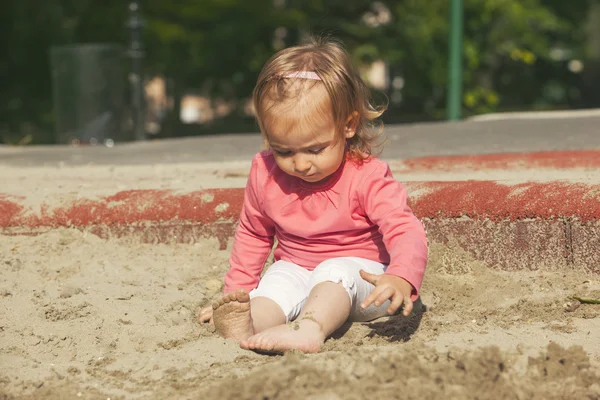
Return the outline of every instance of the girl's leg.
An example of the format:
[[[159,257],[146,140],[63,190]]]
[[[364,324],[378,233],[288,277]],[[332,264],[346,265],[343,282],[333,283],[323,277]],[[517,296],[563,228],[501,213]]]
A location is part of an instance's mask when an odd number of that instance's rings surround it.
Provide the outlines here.
[[[216,330],[221,336],[239,341],[272,326],[285,323],[285,316],[282,311],[280,306],[272,300],[266,297],[258,297],[251,299],[248,293],[242,289],[227,294],[213,304],[213,317]]]
[[[318,352],[327,337],[343,324],[347,320],[350,310],[350,303],[347,293],[341,284],[330,282],[323,282],[318,284],[312,289],[299,317],[290,324],[276,326],[254,335],[240,342],[241,347],[248,349],[269,352],[280,352],[293,349],[308,353]]]
[[[286,322],[286,316],[281,307],[273,300],[268,297],[261,296],[252,298],[250,302],[251,306],[251,314],[253,322],[253,334],[263,331],[271,327],[287,323]]]
[[[242,290],[229,293],[213,305],[213,316],[217,332],[225,337],[240,341],[254,334],[274,326],[284,324],[288,321],[297,317],[307,296],[310,272],[299,266],[285,261],[278,261],[267,270],[256,289],[252,290],[249,294]]]
[[[241,346],[245,348],[264,351],[282,351],[294,349],[306,352],[318,352],[325,339],[343,324],[350,316],[352,320],[366,321],[385,315],[389,301],[377,307],[372,306],[364,310],[360,309],[360,302],[373,290],[373,286],[361,278],[359,272],[362,269],[374,274],[384,273],[385,266],[376,262],[353,257],[351,258],[338,258],[325,261],[316,268],[311,275],[308,285],[311,291],[298,319],[289,326],[276,326],[242,341]]]
[[[387,310],[390,304],[389,299],[377,307],[372,305],[362,310],[361,304],[375,288],[375,286],[361,278],[359,271],[363,270],[369,273],[377,275],[383,274],[387,268],[387,266],[378,262],[355,257],[346,258],[349,269],[348,273],[351,277],[351,281],[356,284],[348,289],[348,293],[351,299],[352,304],[352,308],[348,319],[353,322],[364,322],[373,320],[388,315]]]

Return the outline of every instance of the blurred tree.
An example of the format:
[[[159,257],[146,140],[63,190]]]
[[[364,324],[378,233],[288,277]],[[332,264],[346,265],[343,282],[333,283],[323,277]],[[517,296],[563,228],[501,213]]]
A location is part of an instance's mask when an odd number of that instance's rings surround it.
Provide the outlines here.
[[[213,99],[217,96],[226,100],[238,100],[249,97],[258,74],[262,66],[273,53],[274,30],[283,25],[291,25],[299,23],[299,14],[293,10],[288,11],[273,6],[273,0],[256,0],[251,2],[244,0],[188,0],[172,3],[159,0],[149,0],[144,3],[143,11],[148,23],[146,30],[146,46],[149,50],[145,62],[149,73],[159,74],[170,77],[172,94],[178,99],[183,91],[194,90],[198,93]],[[167,135],[181,133],[181,126],[170,127],[174,132],[162,132]],[[179,114],[176,108],[171,117],[177,119]]]
[[[235,99],[248,98],[262,64],[280,47],[297,43],[306,33],[329,34],[344,41],[357,64],[367,64],[375,60],[383,60],[388,64],[391,86],[387,93],[392,102],[391,118],[416,120],[420,119],[443,118],[447,72],[448,1],[390,0],[183,0],[176,2],[145,0],[140,3],[146,23],[144,67],[148,76],[161,73],[173,82],[176,94],[192,88],[209,96]],[[581,85],[572,60],[585,59],[585,21],[590,5],[599,0],[579,0],[570,3],[559,0],[465,0],[464,105],[467,112],[476,113],[495,110],[581,104],[576,85]],[[7,0],[0,5],[0,78],[3,84],[0,94],[0,140],[6,143],[28,142],[28,137],[36,143],[51,143],[53,135],[52,95],[48,52],[52,45],[91,42],[115,42],[128,46],[127,3],[120,0]],[[180,134],[175,126],[172,134]]]
[[[579,0],[577,7],[558,0],[465,0],[464,80],[464,105],[468,114],[523,107],[526,103],[531,106],[572,105],[575,99],[568,96],[576,92],[577,77],[567,69],[565,59],[556,60],[555,54],[562,49],[567,51],[570,58],[583,57],[586,34],[583,23],[591,3],[598,0]],[[352,53],[355,64],[367,64],[379,59],[387,62],[390,86],[386,94],[392,103],[391,118],[396,114],[399,120],[421,118],[443,118],[446,91],[448,58],[449,4],[447,0],[424,2],[417,0],[383,0],[379,1],[359,0],[348,1],[342,0],[286,0],[285,8],[296,11],[296,26],[286,25],[285,45],[297,43],[305,33],[326,34],[342,39]],[[556,97],[557,87],[566,95]]]
[[[566,4],[555,1],[522,0],[465,0],[464,64],[464,105],[468,112],[477,113],[534,104],[540,101],[547,77],[539,74],[541,70],[556,69],[556,63],[552,58],[553,49],[560,48],[568,49],[574,55],[582,55],[582,23],[587,5],[586,1],[582,1],[578,11],[561,14]],[[447,63],[448,1],[440,0],[424,3],[417,0],[390,1],[383,2],[393,11],[393,22],[384,28],[385,36],[399,40],[391,45],[399,46],[403,53],[394,53],[390,60],[394,70],[399,71],[405,82],[402,92],[402,108],[411,113],[424,113],[438,118],[442,117],[447,75]]]
[[[3,2],[0,6],[0,78],[2,85],[0,92],[0,142],[15,144],[20,143],[52,143],[54,139],[54,123],[52,103],[52,87],[49,54],[51,46],[56,45],[89,42],[122,42],[125,36],[124,19],[127,11],[122,2],[117,0],[64,0],[51,2],[40,0],[13,0]]]

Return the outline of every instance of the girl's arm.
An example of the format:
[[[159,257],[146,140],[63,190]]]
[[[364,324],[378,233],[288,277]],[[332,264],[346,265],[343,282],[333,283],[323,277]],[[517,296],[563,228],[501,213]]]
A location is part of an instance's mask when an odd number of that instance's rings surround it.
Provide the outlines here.
[[[385,273],[398,276],[409,282],[413,288],[411,295],[412,300],[417,299],[427,263],[428,251],[427,239],[423,225],[410,209],[407,203],[407,190],[401,183],[394,179],[388,166],[381,162],[361,186],[361,202],[369,219],[378,226],[387,250],[390,255],[390,263]]]
[[[245,190],[244,201],[238,226],[235,233],[231,256],[229,260],[230,268],[225,277],[224,293],[242,288],[249,292],[257,286],[261,272],[273,246],[275,230],[273,221],[262,213],[261,200],[261,187],[259,183],[264,181],[259,178],[261,174],[258,155],[253,160],[249,178]]]

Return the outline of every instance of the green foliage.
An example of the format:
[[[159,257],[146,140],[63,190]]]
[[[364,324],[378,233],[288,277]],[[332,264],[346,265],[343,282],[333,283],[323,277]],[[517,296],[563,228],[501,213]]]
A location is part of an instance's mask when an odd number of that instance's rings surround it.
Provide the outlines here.
[[[524,89],[539,93],[541,82],[535,79],[537,59],[548,59],[552,47],[566,42],[576,55],[581,53],[580,45],[568,40],[583,22],[583,16],[577,15],[578,20],[567,21],[560,15],[536,0],[465,0],[463,70],[465,107],[472,112],[485,112],[492,111],[503,105],[510,107],[521,96]],[[447,17],[449,12],[449,1],[441,0],[426,2],[415,0],[387,1],[394,14],[394,21],[384,34],[400,39],[397,43],[404,51],[397,62],[398,68],[406,78],[406,86],[403,90],[406,107],[412,112],[434,113],[444,105],[447,76],[447,66],[449,21]]]
[[[144,34],[146,53],[144,67],[147,75],[162,74],[174,81],[177,93],[191,89],[213,96],[235,99],[248,98],[262,64],[281,46],[297,43],[308,33],[331,35],[342,40],[350,51],[356,64],[366,64],[379,59],[387,61],[391,77],[400,75],[406,84],[399,90],[403,99],[389,111],[419,119],[443,118],[447,80],[449,0],[285,0],[182,0],[175,2],[160,0],[146,0],[139,3],[146,23]],[[570,58],[585,59],[585,20],[592,0],[569,2],[558,0],[465,0],[464,59],[464,107],[468,113],[577,103],[577,78],[566,69],[566,61],[551,58],[552,49],[568,50]],[[52,143],[53,115],[49,53],[50,47],[73,43],[110,42],[128,46],[129,33],[125,25],[128,17],[127,3],[120,0],[7,0],[0,5],[0,28],[3,40],[0,44],[0,75],[3,85],[0,95],[0,142],[19,143],[28,135],[37,143]],[[394,99],[394,89],[386,94]]]
[[[149,70],[175,77],[181,86],[201,89],[211,95],[219,94],[232,97],[249,90],[257,73],[265,61],[272,53],[272,33],[280,24],[293,23],[294,15],[282,13],[272,7],[272,1],[262,0],[250,1],[238,0],[219,0],[168,2],[157,0],[150,0],[144,4],[144,13],[147,20],[146,45],[149,50],[146,64]]]
[[[2,85],[0,92],[0,142],[15,144],[26,141],[29,136],[36,143],[52,143],[54,139],[53,135],[54,123],[52,100],[52,86],[49,53],[52,46],[66,44],[92,42],[123,42],[125,33],[124,25],[124,16],[127,10],[122,8],[122,1],[112,0],[102,1],[94,0],[49,1],[33,0],[9,0],[2,3],[0,7],[0,33],[3,39],[0,43],[0,78]]]

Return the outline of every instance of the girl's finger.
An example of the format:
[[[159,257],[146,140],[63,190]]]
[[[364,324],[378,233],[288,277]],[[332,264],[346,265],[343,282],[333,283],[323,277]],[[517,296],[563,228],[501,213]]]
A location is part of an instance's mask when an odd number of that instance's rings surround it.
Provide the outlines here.
[[[206,314],[211,313],[212,315],[213,308],[212,310],[212,306],[208,307],[205,307],[200,310],[201,315],[202,314]]]
[[[394,296],[395,290],[391,287],[385,287],[380,293],[377,297],[374,303],[375,306],[377,307],[384,303],[388,300]]]
[[[404,296],[399,292],[397,292],[392,298],[391,304],[390,305],[387,310],[387,313],[391,315],[395,314],[398,309],[404,302]]]
[[[405,299],[404,297],[404,302],[403,315],[406,317],[408,317],[411,313],[413,309],[413,303],[410,297],[406,297]]]
[[[206,322],[212,320],[212,315],[213,315],[212,311],[212,307],[207,307],[202,309],[201,309],[198,315],[199,320],[202,322]]]
[[[360,270],[359,273],[362,279],[376,286],[378,281],[380,277],[380,275],[377,275],[369,273],[363,270]]]
[[[375,287],[375,288],[365,299],[361,304],[361,308],[365,309],[366,308],[368,307],[376,300],[383,289],[384,288],[379,287]]]

